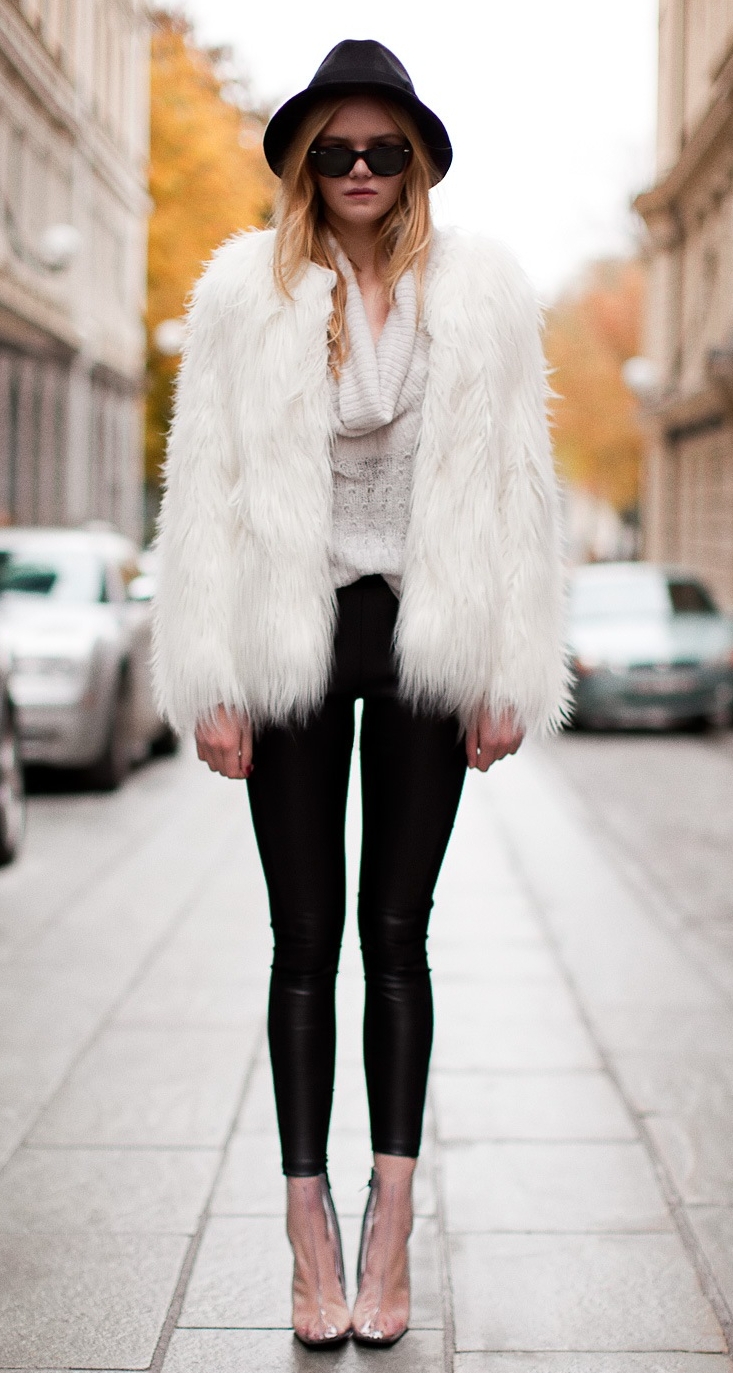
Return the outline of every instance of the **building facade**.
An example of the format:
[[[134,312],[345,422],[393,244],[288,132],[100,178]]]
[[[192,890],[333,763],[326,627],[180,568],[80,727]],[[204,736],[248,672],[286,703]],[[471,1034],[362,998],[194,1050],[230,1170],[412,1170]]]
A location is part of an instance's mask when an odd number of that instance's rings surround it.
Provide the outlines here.
[[[0,523],[77,524],[90,518],[105,519],[136,538],[142,533],[142,424],[147,196],[149,19],[142,0],[0,0]]]
[[[644,549],[650,559],[681,562],[706,577],[726,607],[733,610],[733,0],[660,0],[658,134],[658,177],[654,187],[635,202],[649,229],[651,258],[647,351],[655,364],[657,382],[646,406],[650,440],[645,473],[644,510]]]

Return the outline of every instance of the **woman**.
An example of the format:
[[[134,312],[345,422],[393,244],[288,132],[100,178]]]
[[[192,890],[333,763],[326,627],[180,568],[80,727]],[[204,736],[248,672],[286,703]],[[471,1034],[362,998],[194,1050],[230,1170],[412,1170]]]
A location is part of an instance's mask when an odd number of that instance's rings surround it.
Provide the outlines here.
[[[329,53],[310,85],[279,109],[265,133],[265,154],[282,182],[274,231],[239,234],[220,247],[194,290],[166,466],[166,484],[157,537],[160,565],[154,656],[159,705],[176,730],[195,729],[199,757],[227,778],[247,778],[252,817],[268,887],[274,942],[268,1026],[287,1198],[287,1229],[294,1250],[293,1319],[295,1333],[306,1345],[330,1346],[349,1335],[374,1345],[392,1344],[407,1328],[409,1313],[407,1243],[412,1223],[411,1184],[419,1149],[432,1030],[432,1002],[425,946],[433,890],[456,813],[467,764],[480,770],[517,749],[526,731],[550,731],[561,722],[567,688],[561,641],[561,577],[556,492],[544,408],[544,377],[536,304],[512,256],[495,243],[432,230],[428,193],[447,171],[453,155],[444,125],[418,98],[402,64],[378,42],[346,41]],[[335,1055],[334,987],[344,920],[344,820],[356,697],[364,700],[360,739],[363,831],[358,917],[366,981],[364,1049],[374,1164],[363,1227],[354,1310],[346,1305],[338,1225],[328,1187],[326,1157]]]

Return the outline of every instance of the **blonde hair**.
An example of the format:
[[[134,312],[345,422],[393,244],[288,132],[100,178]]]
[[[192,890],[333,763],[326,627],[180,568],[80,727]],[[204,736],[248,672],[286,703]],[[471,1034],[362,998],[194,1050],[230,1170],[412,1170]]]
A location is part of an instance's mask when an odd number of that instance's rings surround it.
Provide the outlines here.
[[[276,228],[274,271],[277,288],[290,299],[291,289],[310,261],[331,269],[336,275],[328,334],[330,366],[337,375],[348,354],[349,344],[345,313],[347,283],[336,257],[316,181],[309,166],[308,153],[314,141],[344,102],[344,97],[319,102],[304,119],[287,153],[272,220]],[[432,235],[429,191],[439,178],[413,118],[395,102],[378,101],[410,143],[413,151],[398,199],[381,224],[378,243],[388,258],[385,278],[391,305],[397,282],[405,272],[414,267],[419,308]]]

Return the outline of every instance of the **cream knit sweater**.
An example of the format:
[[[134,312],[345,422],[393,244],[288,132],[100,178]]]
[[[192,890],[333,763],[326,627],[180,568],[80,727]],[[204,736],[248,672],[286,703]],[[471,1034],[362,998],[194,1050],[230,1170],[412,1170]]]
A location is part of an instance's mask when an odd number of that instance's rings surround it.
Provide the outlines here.
[[[349,354],[338,379],[331,377],[331,394],[335,423],[335,437],[332,455],[333,485],[333,517],[329,556],[335,587],[345,586],[365,574],[382,574],[394,592],[399,596],[409,509],[413,457],[417,443],[427,373],[429,341],[424,329],[416,327],[416,289],[412,271],[403,275],[397,284],[395,298],[376,347],[358,284],[349,260],[340,252],[340,264],[347,280],[346,318],[349,337]]]

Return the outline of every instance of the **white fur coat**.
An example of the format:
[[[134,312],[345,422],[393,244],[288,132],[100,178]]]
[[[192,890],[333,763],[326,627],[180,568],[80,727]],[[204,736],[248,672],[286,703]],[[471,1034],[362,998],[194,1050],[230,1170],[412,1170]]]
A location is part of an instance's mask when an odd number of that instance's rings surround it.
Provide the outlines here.
[[[193,292],[165,469],[165,487],[156,536],[159,565],[154,627],[154,676],[159,709],[180,733],[190,729],[222,702],[261,723],[304,717],[323,699],[331,663],[335,610],[328,558],[332,484],[330,457],[332,438],[326,340],[334,274],[311,263],[289,302],[277,292],[272,275],[273,233],[242,233],[221,245]],[[513,708],[529,732],[544,733],[561,723],[568,689],[563,642],[563,582],[556,485],[545,413],[545,381],[536,302],[523,274],[508,251],[494,242],[446,231],[437,233],[426,282],[424,320],[430,339],[429,369],[414,474],[396,642],[400,689],[406,700],[455,712],[465,726],[481,704]]]

